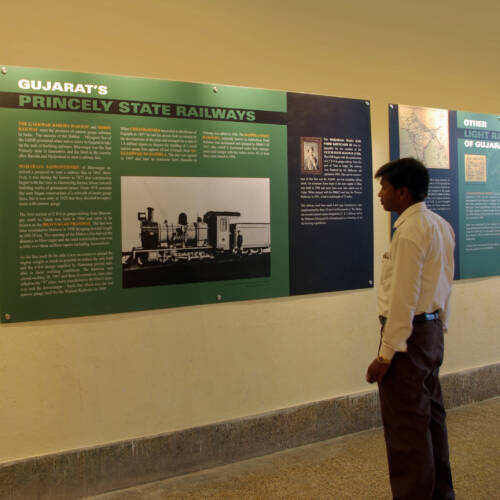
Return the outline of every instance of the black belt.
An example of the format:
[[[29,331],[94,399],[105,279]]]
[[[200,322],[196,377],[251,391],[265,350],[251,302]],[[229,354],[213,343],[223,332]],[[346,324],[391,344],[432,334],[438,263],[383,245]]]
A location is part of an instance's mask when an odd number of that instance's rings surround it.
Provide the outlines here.
[[[418,322],[434,320],[439,319],[439,311],[435,311],[431,313],[424,313],[414,316],[413,321],[414,322]]]
[[[414,316],[413,321],[413,323],[434,320],[439,319],[439,311],[434,311],[436,312],[428,313],[424,313]],[[387,319],[385,316],[379,316],[380,324],[381,322],[382,326],[386,324],[385,323]]]

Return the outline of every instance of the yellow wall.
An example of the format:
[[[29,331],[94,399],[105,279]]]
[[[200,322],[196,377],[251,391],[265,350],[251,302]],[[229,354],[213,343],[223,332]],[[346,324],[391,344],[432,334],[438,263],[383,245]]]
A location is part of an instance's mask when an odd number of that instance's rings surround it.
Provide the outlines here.
[[[378,338],[374,290],[367,290],[133,313],[5,325],[0,327],[0,462],[48,453],[166,432],[372,389],[364,380],[365,369],[377,350]],[[392,102],[486,113],[500,113],[499,0],[483,0],[480,5],[460,0],[383,1],[213,0],[153,0],[23,1],[6,0],[1,7],[0,64],[238,85],[368,99],[372,101],[373,158],[375,167],[388,160],[387,105]],[[454,284],[453,309],[444,373],[498,362],[500,358],[499,277],[464,281]],[[378,277],[378,261],[389,239],[389,221],[374,195],[375,272]]]

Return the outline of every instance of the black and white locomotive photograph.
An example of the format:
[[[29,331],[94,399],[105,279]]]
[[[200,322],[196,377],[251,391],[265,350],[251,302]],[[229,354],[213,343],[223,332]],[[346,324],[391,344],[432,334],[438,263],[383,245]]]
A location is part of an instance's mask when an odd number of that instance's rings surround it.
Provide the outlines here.
[[[271,232],[270,225],[270,178],[125,176],[121,180],[121,211],[123,288],[264,277],[270,277]]]

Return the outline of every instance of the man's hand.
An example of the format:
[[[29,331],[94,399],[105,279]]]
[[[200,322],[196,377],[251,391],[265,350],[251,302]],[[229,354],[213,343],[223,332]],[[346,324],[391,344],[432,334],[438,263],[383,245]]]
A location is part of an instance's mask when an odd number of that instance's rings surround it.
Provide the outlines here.
[[[377,359],[374,359],[368,368],[367,372],[366,377],[367,382],[372,383],[376,382],[380,383],[388,370],[390,366],[390,361],[389,363],[385,362],[381,362]]]

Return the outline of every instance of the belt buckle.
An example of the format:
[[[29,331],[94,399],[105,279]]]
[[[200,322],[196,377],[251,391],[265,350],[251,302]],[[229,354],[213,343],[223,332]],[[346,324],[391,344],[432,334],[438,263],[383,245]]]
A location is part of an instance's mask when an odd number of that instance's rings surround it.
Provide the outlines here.
[[[427,320],[431,320],[438,319],[438,313],[425,313],[425,319]]]

